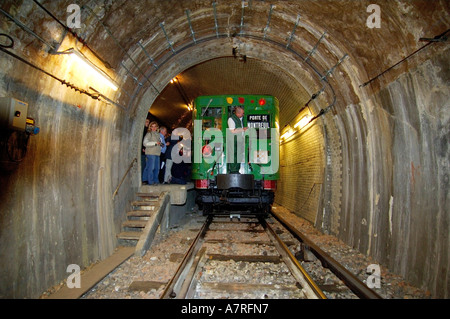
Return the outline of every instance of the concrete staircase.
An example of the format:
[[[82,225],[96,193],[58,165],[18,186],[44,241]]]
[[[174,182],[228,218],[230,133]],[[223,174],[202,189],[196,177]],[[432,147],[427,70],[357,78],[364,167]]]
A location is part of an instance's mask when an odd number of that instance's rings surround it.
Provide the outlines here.
[[[117,235],[118,240],[120,245],[125,246],[136,246],[135,253],[136,255],[143,256],[150,246],[158,227],[166,220],[169,214],[170,206],[170,193],[166,191],[154,191],[156,192],[137,193],[137,199],[131,203],[133,209],[127,213],[127,220],[122,223],[122,232]]]

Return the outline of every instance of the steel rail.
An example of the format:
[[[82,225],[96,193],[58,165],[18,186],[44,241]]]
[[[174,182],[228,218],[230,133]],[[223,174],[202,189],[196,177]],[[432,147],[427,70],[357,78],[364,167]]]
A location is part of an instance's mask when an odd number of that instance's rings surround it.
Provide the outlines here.
[[[182,296],[177,296],[178,292],[177,288],[181,288],[184,281],[182,277],[183,273],[190,267],[187,267],[189,263],[193,262],[196,255],[201,248],[204,236],[209,227],[213,219],[212,215],[209,215],[206,220],[190,247],[187,253],[186,253],[175,274],[168,283],[166,287],[161,295],[160,299],[167,299],[182,298]]]
[[[259,218],[260,223],[274,241],[275,245],[282,256],[286,264],[291,271],[292,275],[302,284],[304,290],[307,297],[311,299],[315,298],[320,299],[328,299],[323,292],[314,281],[302,266],[279,236],[278,236],[274,230],[263,218]]]
[[[368,287],[352,273],[340,264],[340,263],[330,256],[298,230],[279,214],[272,210],[272,215],[284,226],[299,240],[306,245],[321,262],[323,266],[329,269],[340,279],[361,299],[382,299],[382,297]]]

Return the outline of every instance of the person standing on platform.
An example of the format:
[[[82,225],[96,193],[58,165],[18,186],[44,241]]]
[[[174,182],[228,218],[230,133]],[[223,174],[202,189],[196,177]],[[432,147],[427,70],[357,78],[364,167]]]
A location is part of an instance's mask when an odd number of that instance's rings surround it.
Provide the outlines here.
[[[190,171],[188,165],[183,161],[179,162],[181,163],[174,163],[171,171],[172,175],[170,180],[170,184],[180,184],[184,185],[186,184],[189,177]],[[180,135],[179,141],[174,144],[174,146],[179,155],[179,156],[183,156],[184,148],[183,149],[183,144],[181,142],[183,138]]]
[[[163,179],[164,184],[169,184],[171,180],[172,176],[172,166],[173,168],[172,151],[173,147],[179,142],[171,139],[171,136],[169,136],[165,139],[168,143],[165,155],[166,157],[166,163],[165,167],[164,180]],[[178,139],[180,140],[179,136]]]
[[[160,134],[161,146],[160,167],[158,178],[160,183],[164,183],[164,175],[166,162],[167,150],[166,152],[167,146],[167,140],[168,132],[166,127],[165,126],[161,126],[159,130]]]
[[[146,164],[145,146],[142,147],[141,156],[141,176],[143,176],[142,180],[142,184],[146,185],[148,182],[146,178],[144,178],[144,172]],[[144,132],[143,131],[142,143],[148,131],[149,126],[150,122],[150,119],[147,118],[145,121]]]
[[[154,121],[149,124],[149,128],[148,132],[145,136],[143,143],[143,145],[145,148],[145,152],[147,159],[147,164],[144,170],[143,176],[143,180],[148,182],[149,185],[154,185],[159,183],[158,177],[160,164],[161,146],[161,142],[160,135],[158,131],[159,127],[156,121]]]

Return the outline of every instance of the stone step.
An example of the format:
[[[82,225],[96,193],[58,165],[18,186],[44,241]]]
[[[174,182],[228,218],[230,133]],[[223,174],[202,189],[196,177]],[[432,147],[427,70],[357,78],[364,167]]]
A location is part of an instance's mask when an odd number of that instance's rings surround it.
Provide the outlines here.
[[[136,210],[130,211],[127,213],[127,217],[151,217],[156,209],[157,211],[157,206],[155,206],[155,209],[140,210]]]
[[[137,197],[146,198],[158,198],[158,200],[161,194],[161,192],[157,191],[159,192],[149,193],[145,193],[141,192],[136,194]]]
[[[123,246],[135,246],[135,256],[143,256],[150,246],[168,205],[170,205],[170,194],[166,191],[160,192],[144,191],[138,193],[135,200],[130,204],[133,206],[132,210],[127,212],[127,220],[122,223],[122,232],[117,235],[118,243]]]
[[[144,228],[146,226],[147,222],[146,220],[129,220],[122,223],[122,227],[135,228]]]
[[[128,240],[139,240],[141,235],[142,235],[142,232],[122,232],[117,235],[117,236],[119,239]]]
[[[159,200],[159,198],[155,199],[147,200],[136,201],[134,201],[130,204],[133,206],[155,206],[155,205]]]

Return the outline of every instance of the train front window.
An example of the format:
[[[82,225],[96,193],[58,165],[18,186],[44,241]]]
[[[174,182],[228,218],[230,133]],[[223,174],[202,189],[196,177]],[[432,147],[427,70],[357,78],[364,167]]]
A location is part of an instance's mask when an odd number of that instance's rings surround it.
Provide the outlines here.
[[[211,128],[216,128],[220,130],[222,130],[222,108],[220,107],[203,107],[201,111],[202,113],[202,130],[205,130]]]

